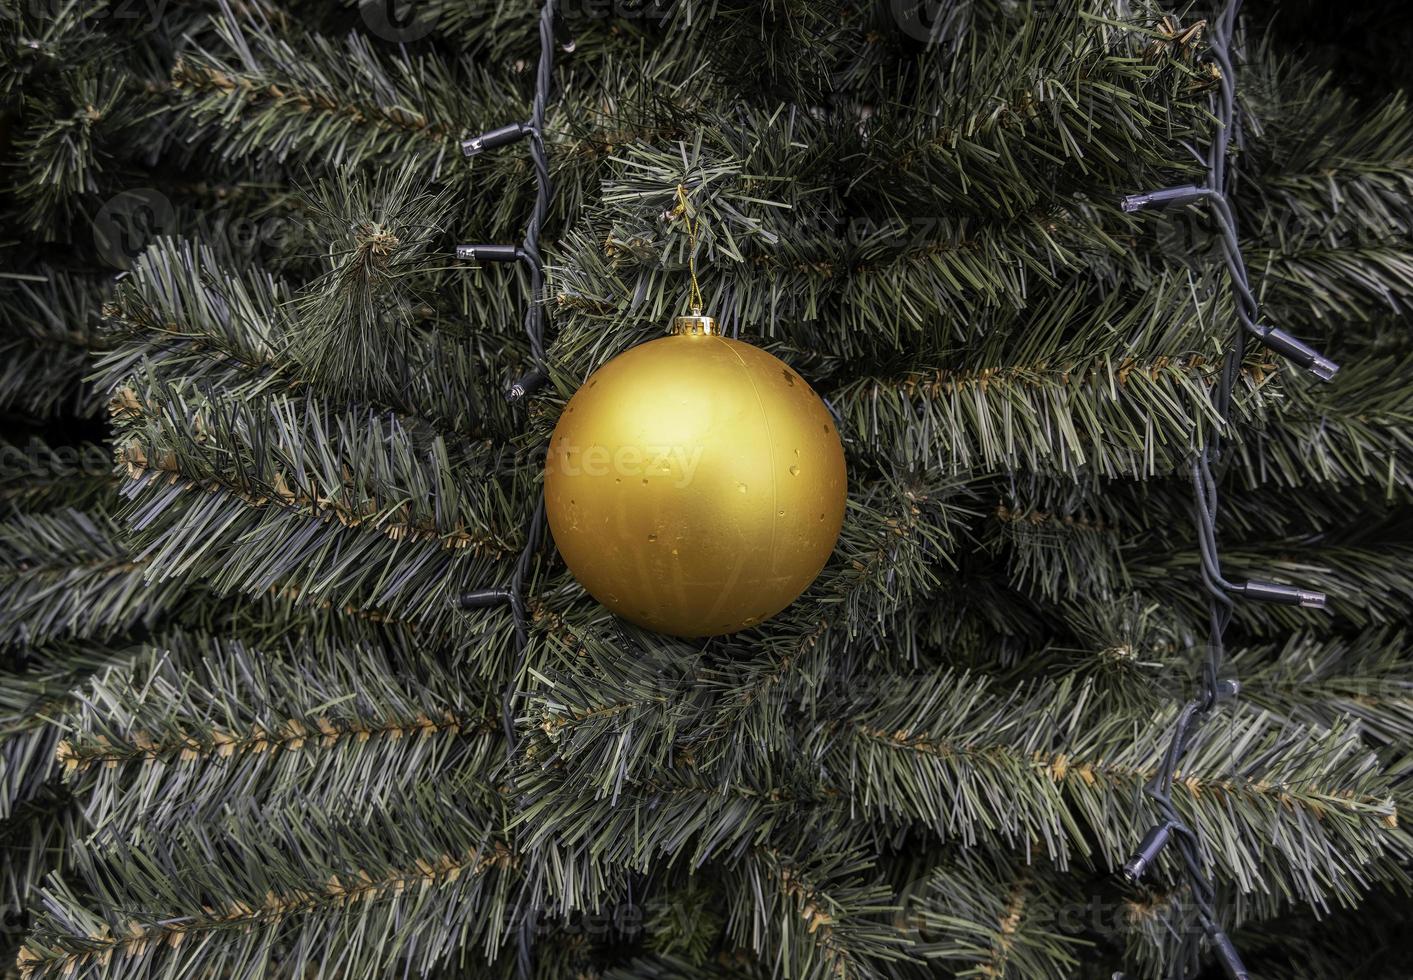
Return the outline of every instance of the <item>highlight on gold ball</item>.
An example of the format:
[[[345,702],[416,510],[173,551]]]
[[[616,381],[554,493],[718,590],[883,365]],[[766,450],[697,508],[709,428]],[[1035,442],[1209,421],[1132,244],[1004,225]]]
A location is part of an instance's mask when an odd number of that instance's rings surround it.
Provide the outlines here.
[[[546,514],[556,545],[578,581],[596,599],[618,615],[648,629],[689,638],[730,633],[761,623],[789,605],[816,578],[830,556],[842,525],[847,485],[843,448],[827,408],[801,376],[773,355],[749,344],[722,336],[712,318],[696,312],[676,320],[672,335],[634,347],[605,364],[570,399],[551,438],[545,473]]]

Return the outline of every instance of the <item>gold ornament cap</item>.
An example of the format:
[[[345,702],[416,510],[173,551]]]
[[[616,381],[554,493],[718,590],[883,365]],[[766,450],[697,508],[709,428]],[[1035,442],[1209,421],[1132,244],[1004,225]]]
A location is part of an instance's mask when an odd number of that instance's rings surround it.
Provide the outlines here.
[[[702,336],[720,336],[722,332],[714,317],[702,314],[700,309],[694,309],[692,313],[678,316],[674,319],[670,334],[675,335]]]

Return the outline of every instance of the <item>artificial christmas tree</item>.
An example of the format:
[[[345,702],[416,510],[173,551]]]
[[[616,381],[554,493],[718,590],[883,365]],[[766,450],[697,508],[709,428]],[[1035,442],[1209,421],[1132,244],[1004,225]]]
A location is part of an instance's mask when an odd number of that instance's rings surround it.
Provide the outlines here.
[[[1117,0],[565,4],[559,36],[541,2],[205,2],[146,9],[99,1],[1,4],[0,143],[6,168],[0,455],[0,889],[6,969],[16,977],[459,976],[644,978],[1220,976],[1208,911],[1254,977],[1396,977],[1411,846],[1398,814],[1408,797],[1413,533],[1406,308],[1413,296],[1413,130],[1398,74],[1358,47],[1311,48],[1271,3],[1222,34],[1223,6],[1175,10]],[[774,354],[824,398],[845,447],[850,495],[835,552],[807,592],[772,619],[727,636],[685,641],[616,618],[581,588],[554,549],[539,506],[549,436],[584,379],[689,307],[694,258],[705,303],[727,332]],[[1206,677],[1213,528],[1222,575],[1325,595],[1325,610],[1234,598],[1218,675]],[[1254,342],[1222,371],[1248,299],[1230,289],[1238,256],[1260,319],[1341,366],[1328,383]],[[1167,753],[1186,698],[1221,689],[1170,772]],[[1221,504],[1219,521],[1193,520],[1193,464],[1204,448]],[[1169,839],[1135,883],[1119,873],[1155,826]],[[1186,186],[1220,190],[1152,210],[1123,199]],[[1390,5],[1385,39],[1408,34]]]

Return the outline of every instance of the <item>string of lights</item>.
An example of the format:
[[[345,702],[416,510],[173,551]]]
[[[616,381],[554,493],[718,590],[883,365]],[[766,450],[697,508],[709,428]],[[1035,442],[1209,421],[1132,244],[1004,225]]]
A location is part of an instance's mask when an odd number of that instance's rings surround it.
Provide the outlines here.
[[[544,137],[544,119],[553,76],[554,49],[557,45],[568,54],[575,46],[555,0],[545,0],[539,20],[540,51],[530,120],[512,122],[472,137],[460,145],[468,158],[525,139],[536,178],[536,200],[521,245],[471,244],[456,246],[457,259],[472,262],[524,263],[530,279],[530,296],[523,326],[530,346],[531,368],[508,386],[507,399],[518,402],[539,387],[547,378],[544,345],[547,318],[543,297],[545,275],[538,242],[550,209],[552,189]],[[539,496],[526,526],[525,540],[508,586],[478,590],[462,594],[456,601],[460,609],[471,610],[507,603],[513,615],[516,663],[502,699],[502,721],[509,756],[514,753],[516,742],[513,720],[513,702],[528,642],[528,621],[525,606],[525,585],[534,552],[543,535],[545,516],[543,495]]]
[[[536,181],[535,201],[522,244],[464,244],[456,247],[456,258],[470,262],[523,263],[529,272],[530,292],[523,326],[530,346],[531,368],[508,386],[506,396],[512,403],[523,399],[548,379],[544,347],[547,316],[543,297],[545,278],[539,240],[550,209],[552,186],[544,137],[545,114],[553,77],[555,46],[570,54],[575,48],[556,0],[544,0],[539,19],[540,48],[530,120],[515,121],[467,139],[460,144],[467,158],[526,139]],[[463,610],[483,609],[507,603],[513,616],[514,664],[501,696],[501,717],[508,763],[513,760],[517,745],[514,721],[514,705],[528,649],[528,619],[524,593],[534,554],[545,532],[545,502],[541,491],[527,520],[523,545],[508,585],[462,593],[455,602]],[[521,921],[517,936],[517,974],[523,978],[532,974],[534,917],[529,909],[516,909]]]
[[[1218,483],[1214,467],[1221,464],[1221,430],[1216,428],[1195,453],[1190,463],[1202,577],[1207,599],[1209,629],[1199,688],[1179,713],[1157,773],[1145,789],[1163,819],[1146,834],[1122,872],[1132,883],[1140,880],[1169,843],[1176,845],[1201,932],[1187,930],[1171,975],[1178,979],[1193,975],[1200,969],[1201,939],[1204,935],[1223,970],[1234,980],[1245,980],[1249,975],[1236,948],[1220,924],[1214,905],[1216,887],[1206,871],[1198,832],[1183,820],[1170,794],[1182,758],[1217,704],[1239,696],[1240,684],[1233,678],[1220,676],[1225,658],[1224,638],[1237,598],[1322,609],[1326,602],[1323,593],[1260,580],[1233,582],[1224,576],[1217,545]],[[1208,29],[1208,51],[1219,72],[1213,110],[1219,124],[1207,151],[1205,183],[1174,187],[1126,196],[1121,206],[1127,212],[1205,202],[1215,225],[1235,303],[1236,323],[1210,396],[1220,426],[1228,423],[1235,386],[1244,357],[1248,333],[1264,346],[1326,381],[1339,369],[1332,361],[1281,329],[1262,322],[1260,307],[1252,290],[1239,244],[1237,220],[1228,195],[1234,175],[1228,163],[1229,148],[1241,125],[1236,102],[1236,75],[1232,53],[1241,0],[1228,0]]]

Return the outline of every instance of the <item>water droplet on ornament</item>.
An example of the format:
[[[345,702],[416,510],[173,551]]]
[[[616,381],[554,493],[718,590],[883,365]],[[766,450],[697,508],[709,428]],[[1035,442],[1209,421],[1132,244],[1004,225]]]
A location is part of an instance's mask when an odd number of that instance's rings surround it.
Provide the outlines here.
[[[737,488],[739,493],[746,493],[748,488],[746,483],[742,482],[738,482]]]
[[[744,621],[744,625],[749,626],[754,625],[759,621],[759,617],[753,616],[749,616]]]
[[[656,542],[658,538],[657,532],[649,533],[647,538],[650,543]]]
[[[673,548],[671,552],[674,556],[678,555],[679,553],[677,548]]]
[[[777,516],[783,518],[785,515],[785,511],[782,509],[777,511]]]
[[[788,385],[793,386],[795,382],[794,376],[787,370],[782,370],[782,373]]]
[[[617,484],[621,484],[622,482],[622,478],[620,477],[616,477],[615,479],[615,483]]]
[[[644,477],[641,481],[643,485],[647,485],[649,482],[648,478]]]
[[[789,471],[792,476],[798,476],[800,472],[800,467],[797,465],[792,465],[789,467]]]
[[[822,522],[825,520],[825,515],[826,514],[822,513],[819,516],[819,521]]]

